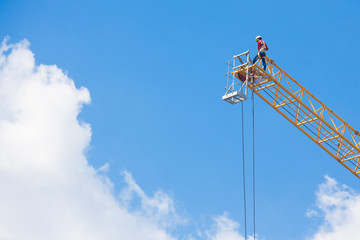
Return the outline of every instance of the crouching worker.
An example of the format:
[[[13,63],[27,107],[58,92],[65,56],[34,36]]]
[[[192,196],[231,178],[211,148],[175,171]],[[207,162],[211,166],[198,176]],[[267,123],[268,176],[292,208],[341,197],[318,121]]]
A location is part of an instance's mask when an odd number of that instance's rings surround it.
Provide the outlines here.
[[[267,65],[266,67],[265,55],[266,57],[266,52],[268,49],[268,48],[265,42],[263,41],[261,36],[257,36],[256,39],[258,49],[258,53],[256,57],[253,59],[253,63],[254,63],[260,58],[262,60],[263,68],[266,72]]]

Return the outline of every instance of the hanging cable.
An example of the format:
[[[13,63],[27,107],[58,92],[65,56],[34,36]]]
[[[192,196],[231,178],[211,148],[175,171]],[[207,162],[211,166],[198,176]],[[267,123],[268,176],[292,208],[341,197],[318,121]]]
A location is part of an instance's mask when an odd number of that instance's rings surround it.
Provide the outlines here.
[[[253,127],[253,218],[254,236],[254,240],[256,239],[256,235],[255,220],[255,200],[255,106],[254,91],[252,91],[252,109]]]
[[[244,119],[243,102],[241,102],[242,116],[242,145],[243,169],[243,181],[244,199],[244,218],[245,236],[245,240],[247,239],[247,225],[246,208],[246,190],[245,173],[245,155],[244,150],[245,152],[244,133]]]

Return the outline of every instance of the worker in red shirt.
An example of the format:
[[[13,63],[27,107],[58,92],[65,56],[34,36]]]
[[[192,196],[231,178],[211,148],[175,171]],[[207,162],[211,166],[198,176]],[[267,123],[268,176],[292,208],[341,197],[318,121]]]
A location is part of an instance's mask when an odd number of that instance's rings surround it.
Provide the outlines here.
[[[265,55],[266,57],[266,52],[268,49],[268,48],[265,42],[263,41],[261,36],[257,36],[256,39],[258,49],[258,53],[257,56],[253,59],[253,63],[255,63],[259,58],[262,59],[263,68],[266,72],[267,65],[266,67]]]

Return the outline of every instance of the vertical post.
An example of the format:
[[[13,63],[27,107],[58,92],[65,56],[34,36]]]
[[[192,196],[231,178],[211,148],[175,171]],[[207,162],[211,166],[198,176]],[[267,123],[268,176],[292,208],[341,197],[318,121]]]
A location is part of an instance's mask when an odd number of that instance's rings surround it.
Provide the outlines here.
[[[246,70],[246,75],[245,90],[245,96],[247,96],[247,90],[249,75],[249,66],[250,62],[249,49],[246,54],[247,61]]]
[[[226,92],[229,88],[229,82],[230,74],[229,76],[230,70],[230,63],[231,62],[227,61],[228,68],[228,72],[226,74],[226,81],[227,79],[226,86]]]
[[[235,73],[234,68],[236,65],[236,58],[233,58],[232,74],[233,80],[232,89],[233,87],[232,91],[234,91],[235,85],[235,75],[234,71]]]
[[[248,50],[246,54],[247,60],[247,67],[246,65],[247,70],[246,85],[246,97],[247,95],[248,86],[249,80],[249,66],[250,66],[252,62],[251,61],[250,54],[250,50]]]

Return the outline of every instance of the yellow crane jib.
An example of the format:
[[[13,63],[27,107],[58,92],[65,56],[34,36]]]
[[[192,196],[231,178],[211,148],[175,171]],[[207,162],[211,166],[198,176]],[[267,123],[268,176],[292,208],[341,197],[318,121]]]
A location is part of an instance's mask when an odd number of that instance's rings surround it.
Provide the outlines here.
[[[276,64],[271,58],[265,57],[267,67],[266,71],[262,68],[260,58],[254,65],[251,61],[249,51],[237,55],[227,62],[228,67],[226,92],[222,99],[232,104],[238,103],[247,99],[247,88],[251,90],[318,145],[333,157],[356,176],[360,179],[360,133],[353,128],[332,111]]]

